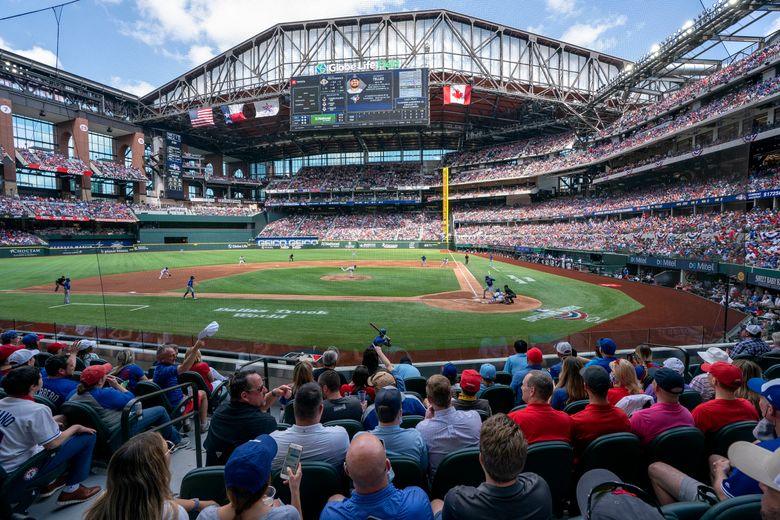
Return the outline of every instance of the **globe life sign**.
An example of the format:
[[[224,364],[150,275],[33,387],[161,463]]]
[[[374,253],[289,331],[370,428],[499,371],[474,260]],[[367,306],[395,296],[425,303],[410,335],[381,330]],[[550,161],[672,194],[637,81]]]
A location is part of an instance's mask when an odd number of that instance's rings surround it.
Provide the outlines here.
[[[349,72],[361,71],[384,70],[400,68],[401,62],[399,59],[379,59],[372,61],[361,61],[349,63],[317,63],[314,68],[315,74],[319,75],[328,73]]]

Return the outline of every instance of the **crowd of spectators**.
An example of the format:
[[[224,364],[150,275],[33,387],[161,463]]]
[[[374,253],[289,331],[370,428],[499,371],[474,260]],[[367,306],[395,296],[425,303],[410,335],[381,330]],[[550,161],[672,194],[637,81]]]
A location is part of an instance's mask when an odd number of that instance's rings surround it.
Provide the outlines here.
[[[91,163],[92,169],[97,177],[109,178],[118,180],[139,181],[145,182],[149,180],[142,172],[134,168],[125,166],[111,161],[92,161]]]
[[[316,236],[323,240],[419,240],[434,241],[441,240],[443,234],[439,215],[420,211],[403,212],[369,213],[363,214],[293,215],[274,221],[264,228],[258,237]]]
[[[572,131],[567,133],[537,137],[500,145],[487,147],[476,150],[454,152],[446,155],[443,159],[443,164],[449,166],[461,166],[471,164],[482,164],[491,162],[544,155],[566,149],[571,148],[574,143],[575,135]]]
[[[265,204],[267,206],[304,205],[308,203],[335,203],[339,204],[343,203],[358,202],[399,201],[408,201],[421,202],[420,192],[387,191],[375,192],[373,191],[369,193],[363,193],[359,192],[347,194],[339,194],[335,192],[318,193],[314,192],[310,192],[302,194],[281,194],[274,196],[269,196]]]
[[[776,166],[760,170],[750,174],[748,185],[748,192],[758,191],[769,190],[780,188],[780,167]]]
[[[265,190],[271,195],[278,190],[290,190],[303,192],[334,191],[350,191],[362,189],[391,188],[419,186],[429,186],[436,183],[436,179],[430,174],[422,171],[419,163],[382,163],[378,164],[336,166],[309,166],[301,168],[296,174],[288,178],[273,178]]]
[[[39,169],[47,171],[63,171],[73,175],[83,175],[86,173],[91,174],[91,170],[89,166],[78,158],[72,157],[70,158],[58,152],[51,150],[17,148],[17,150],[22,156],[27,163],[33,165],[37,164]]]
[[[0,246],[25,246],[46,245],[46,242],[37,236],[27,232],[16,230],[0,228]]]
[[[127,205],[120,203],[102,200],[83,201],[79,200],[66,201],[61,199],[48,198],[42,197],[27,196],[14,199],[26,207],[29,217],[39,219],[66,220],[97,220],[134,222],[138,220]],[[1,197],[0,204],[5,205],[5,201],[9,197]]]
[[[482,198],[497,197],[501,196],[530,194],[536,191],[535,187],[525,186],[503,186],[501,187],[467,189],[450,192],[449,196],[449,200],[458,200]],[[442,200],[441,192],[428,197],[428,201],[438,201]]]
[[[228,204],[223,205],[217,204],[196,204],[189,206],[175,206],[171,205],[163,206],[159,206],[144,204],[132,204],[131,209],[137,214],[185,215],[214,216],[252,216],[261,211],[257,208],[239,204],[232,205]]]

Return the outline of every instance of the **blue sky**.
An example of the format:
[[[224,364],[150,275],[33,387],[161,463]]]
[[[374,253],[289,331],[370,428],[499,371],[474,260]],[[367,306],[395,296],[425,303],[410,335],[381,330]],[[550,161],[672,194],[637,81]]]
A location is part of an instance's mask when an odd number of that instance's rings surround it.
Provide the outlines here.
[[[63,9],[59,57],[61,67],[70,72],[141,95],[182,74],[196,65],[277,23],[379,12],[445,8],[510,26],[527,30],[633,60],[647,53],[650,47],[678,29],[688,20],[695,18],[703,9],[699,0],[466,0],[436,2],[425,0],[169,0],[82,0]],[[0,22],[0,47],[52,65],[55,61],[56,23],[52,10]],[[0,0],[0,18],[56,4],[62,0]],[[780,14],[775,13],[751,26],[751,34],[764,35],[780,27]],[[713,0],[704,0],[704,5],[710,6]]]

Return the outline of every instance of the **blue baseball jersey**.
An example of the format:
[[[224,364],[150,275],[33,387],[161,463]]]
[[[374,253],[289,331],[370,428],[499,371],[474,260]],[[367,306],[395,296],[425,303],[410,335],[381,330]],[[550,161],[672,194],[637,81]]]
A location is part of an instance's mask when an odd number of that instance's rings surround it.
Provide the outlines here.
[[[194,283],[194,279],[189,279],[189,281],[187,283],[187,287],[192,288]]]

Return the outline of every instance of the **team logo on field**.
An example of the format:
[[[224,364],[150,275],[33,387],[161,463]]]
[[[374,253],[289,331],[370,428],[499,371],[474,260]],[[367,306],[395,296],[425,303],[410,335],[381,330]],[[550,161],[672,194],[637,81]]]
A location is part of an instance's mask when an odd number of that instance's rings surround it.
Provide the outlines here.
[[[568,306],[555,309],[551,309],[539,308],[534,310],[535,313],[522,319],[525,321],[534,322],[539,320],[550,319],[554,319],[571,321],[578,320],[585,320],[589,317],[586,312],[580,310],[582,307],[574,306]]]

